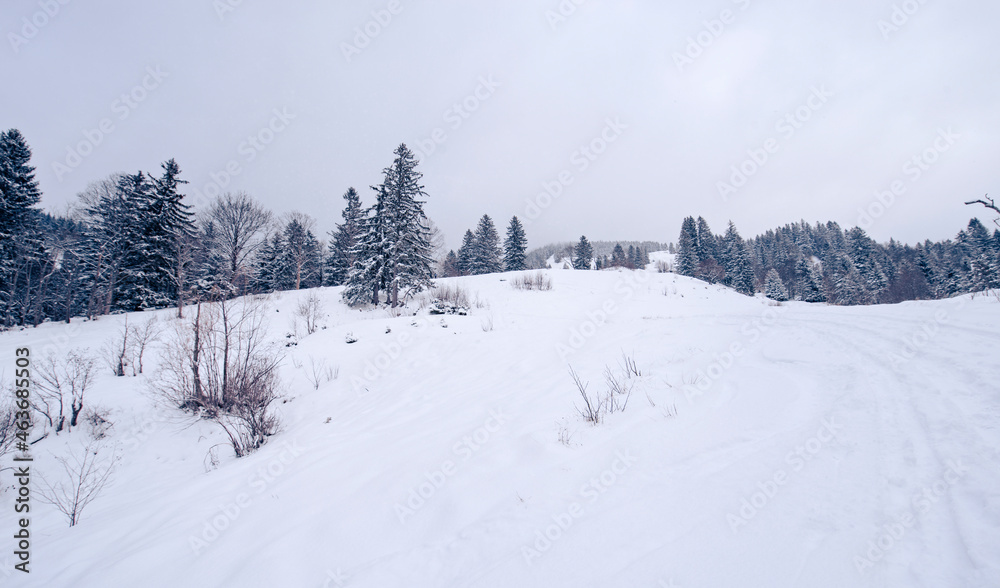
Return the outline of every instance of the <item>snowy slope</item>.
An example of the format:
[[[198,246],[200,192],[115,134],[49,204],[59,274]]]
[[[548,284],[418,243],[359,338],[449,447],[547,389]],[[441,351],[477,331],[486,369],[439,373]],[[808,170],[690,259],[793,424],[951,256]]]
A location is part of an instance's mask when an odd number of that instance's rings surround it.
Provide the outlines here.
[[[12,539],[4,540],[4,584],[15,586],[371,586],[649,586],[1000,586],[1000,303],[988,297],[848,308],[792,303],[776,306],[672,273],[550,270],[552,291],[514,291],[508,274],[451,279],[480,301],[468,316],[392,316],[388,311],[350,311],[338,302],[340,288],[319,289],[326,308],[325,328],[289,347],[282,374],[288,400],[280,406],[283,430],[256,454],[237,460],[221,446],[219,467],[205,465],[210,448],[226,441],[218,428],[159,405],[148,390],[157,359],[151,357],[144,376],[115,378],[104,370],[89,402],[111,408],[115,424],[109,441],[123,456],[112,483],[72,529],[50,506],[36,506],[31,577],[12,571]],[[596,427],[583,422],[576,410],[582,401],[567,372],[569,363],[596,394],[603,386],[604,366],[617,367],[623,352],[634,356],[641,371],[626,409]],[[53,325],[0,335],[0,354],[12,367],[15,346],[98,349],[121,325],[121,316],[75,326]],[[86,440],[80,429],[36,444],[36,470],[55,473],[52,457]],[[285,341],[296,302],[308,292],[274,295],[271,332]],[[305,374],[311,358],[339,366],[339,377],[313,390]],[[5,490],[0,507],[0,530],[13,530],[12,492]]]

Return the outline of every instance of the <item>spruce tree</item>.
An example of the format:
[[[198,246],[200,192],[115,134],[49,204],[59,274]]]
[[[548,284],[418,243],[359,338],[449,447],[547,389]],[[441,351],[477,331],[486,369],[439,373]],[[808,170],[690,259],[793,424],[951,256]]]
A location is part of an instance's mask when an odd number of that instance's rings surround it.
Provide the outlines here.
[[[697,229],[694,218],[689,216],[685,218],[682,224],[681,230],[678,242],[678,247],[677,272],[682,275],[692,277],[696,276],[700,261],[698,253],[698,236]]]
[[[483,215],[476,229],[472,260],[471,261],[471,274],[477,275],[500,272],[502,268],[500,243],[498,234],[491,218],[487,215]]]
[[[0,134],[0,325],[23,324],[26,318],[26,307],[16,302],[32,285],[32,274],[37,278],[38,272],[30,272],[30,268],[37,268],[45,255],[38,227],[39,211],[35,207],[42,198],[34,172],[34,167],[30,165],[31,150],[22,134],[16,129],[10,129]]]
[[[526,269],[526,252],[527,242],[524,229],[518,218],[513,215],[508,226],[506,238],[504,244],[504,271],[521,271]]]
[[[847,234],[847,251],[850,259],[860,277],[861,283],[866,293],[866,298],[876,304],[888,284],[888,279],[882,265],[878,262],[877,246],[860,227],[853,227]]]
[[[785,286],[776,270],[772,267],[766,275],[765,280],[764,293],[767,298],[778,301],[784,301],[788,300],[788,294]]]
[[[385,289],[388,303],[394,306],[400,305],[400,294],[403,299],[429,286],[433,274],[428,220],[423,209],[425,193],[420,182],[422,174],[416,170],[417,159],[404,143],[393,152],[396,157],[392,165],[384,170],[383,184],[373,188],[377,193],[377,202],[369,212],[356,252],[356,261],[348,276],[344,297],[351,304],[362,303],[366,298],[375,304],[379,304],[379,292]]]
[[[717,257],[716,242],[715,237],[705,219],[699,216],[696,222],[696,236],[697,234],[696,248],[699,260],[703,262],[709,259],[714,259]]]
[[[823,290],[822,280],[814,265],[810,260],[803,256],[798,259],[796,266],[797,285],[796,290],[803,301],[808,302],[822,302],[826,299]]]
[[[459,271],[459,275],[470,275],[472,272],[473,258],[475,254],[476,244],[476,239],[474,234],[471,230],[467,230],[463,237],[463,242],[458,251],[457,256],[458,260],[457,267]]]
[[[341,214],[344,222],[336,225],[335,229],[330,234],[329,253],[325,281],[327,285],[335,286],[343,284],[355,260],[353,252],[362,228],[364,217],[364,212],[359,196],[354,188],[350,187],[343,196],[346,204]]]
[[[625,251],[619,242],[617,243],[613,249],[610,264],[613,267],[627,267],[627,260]]]
[[[180,169],[175,160],[171,159],[162,164],[163,174],[158,178],[148,177],[151,188],[148,201],[143,212],[145,219],[144,235],[145,247],[144,271],[149,290],[154,298],[148,302],[149,306],[163,306],[174,303],[183,306],[184,294],[188,287],[188,278],[194,258],[192,250],[194,246],[192,240],[197,231],[189,205],[182,203],[183,195],[178,192],[179,186],[188,182],[180,179]]]
[[[724,283],[746,295],[752,296],[754,292],[755,277],[753,269],[753,262],[746,244],[740,236],[734,224],[730,221],[724,237],[725,249],[724,257],[727,263],[724,268]]]
[[[585,236],[582,235],[577,245],[575,246],[572,264],[574,269],[581,270],[590,270],[593,256],[593,248]]]
[[[118,212],[123,216],[118,220],[123,252],[122,259],[113,294],[113,310],[135,311],[158,306],[164,302],[156,288],[156,272],[151,268],[151,264],[160,262],[159,256],[154,254],[154,248],[160,244],[147,238],[147,229],[150,219],[154,188],[142,171],[135,174],[126,174],[120,177],[116,188],[120,196],[122,208]]]
[[[459,265],[459,260],[454,250],[450,250],[446,256],[442,264],[442,273],[443,277],[456,277],[461,275],[458,265]]]
[[[354,262],[347,276],[343,298],[350,305],[369,303],[376,305],[380,302],[379,293],[385,286],[385,276],[383,269],[387,257],[388,239],[388,214],[383,211],[387,200],[385,186],[373,187],[377,193],[376,202],[365,213],[360,226],[360,235],[352,251]]]

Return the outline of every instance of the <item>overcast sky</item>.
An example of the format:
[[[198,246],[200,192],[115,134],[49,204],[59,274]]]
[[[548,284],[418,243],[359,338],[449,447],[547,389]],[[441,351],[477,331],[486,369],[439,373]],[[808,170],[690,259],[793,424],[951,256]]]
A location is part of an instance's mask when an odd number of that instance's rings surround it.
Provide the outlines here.
[[[6,42],[0,53],[6,88],[0,94],[0,126],[22,130],[33,150],[45,208],[59,213],[89,182],[119,171],[159,171],[160,162],[174,157],[182,168],[190,201],[201,207],[216,190],[246,190],[278,213],[296,210],[315,216],[322,233],[338,222],[345,188],[355,185],[367,205],[399,142],[421,153],[428,212],[454,248],[484,212],[494,217],[501,232],[514,213],[526,221],[530,246],[577,238],[676,241],[682,217],[703,215],[718,234],[731,218],[745,237],[799,219],[863,226],[879,241],[893,237],[908,242],[952,237],[973,215],[990,216],[961,202],[987,194],[1000,195],[996,174],[1000,155],[1000,4],[992,0],[845,0],[840,2],[736,0],[693,2],[572,0],[287,2],[256,0],[176,0],[168,3],[61,0],[5,0],[0,23]],[[859,209],[871,209],[872,218],[859,220]]]

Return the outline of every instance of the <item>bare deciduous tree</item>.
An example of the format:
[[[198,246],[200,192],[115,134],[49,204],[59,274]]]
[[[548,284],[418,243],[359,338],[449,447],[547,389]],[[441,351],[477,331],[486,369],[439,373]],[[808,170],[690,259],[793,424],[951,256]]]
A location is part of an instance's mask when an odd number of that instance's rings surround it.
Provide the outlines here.
[[[46,419],[48,425],[54,427],[56,434],[62,431],[64,427],[70,430],[78,424],[79,415],[83,408],[86,391],[92,383],[96,369],[94,358],[84,351],[71,350],[62,361],[51,355],[38,361],[36,371],[37,379],[36,383],[37,393],[32,396],[32,408]],[[66,412],[69,408],[69,423],[66,425]]]
[[[210,219],[215,223],[216,247],[226,263],[224,279],[239,292],[245,291],[250,261],[262,242],[260,235],[271,222],[273,215],[245,192],[224,193],[214,202],[208,213]]]
[[[166,344],[155,386],[158,392],[181,408],[196,411],[216,421],[227,432],[237,456],[241,457],[260,447],[276,430],[278,423],[271,410],[272,403],[279,398],[277,369],[283,357],[278,348],[266,340],[265,306],[260,299],[251,296],[208,303],[199,303],[196,315],[191,321],[177,323],[174,334]]]
[[[82,453],[79,457],[72,454],[68,457],[56,456],[56,460],[63,466],[63,478],[52,484],[44,475],[38,474],[42,482],[38,492],[40,501],[53,505],[68,518],[71,527],[78,523],[84,508],[95,500],[109,481],[118,457],[115,453],[108,459],[101,459],[99,445],[89,444],[82,448]]]
[[[128,347],[131,367],[133,376],[143,373],[143,360],[144,354],[149,345],[159,340],[162,331],[159,324],[158,318],[154,315],[141,324],[130,327],[131,331],[131,337],[129,338]]]
[[[992,198],[989,198],[987,193],[982,199],[973,200],[964,203],[967,205],[980,204],[989,209],[995,212],[1000,216],[1000,209]],[[1000,218],[996,218],[998,219],[994,219],[994,223],[1000,228]]]

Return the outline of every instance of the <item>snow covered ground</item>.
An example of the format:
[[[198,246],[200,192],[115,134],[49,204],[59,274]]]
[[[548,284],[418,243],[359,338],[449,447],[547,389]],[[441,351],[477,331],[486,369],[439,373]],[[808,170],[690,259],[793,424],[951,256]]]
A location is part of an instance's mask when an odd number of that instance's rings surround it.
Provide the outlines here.
[[[160,586],[430,587],[553,586],[690,587],[999,586],[1000,575],[1000,302],[987,296],[873,307],[834,307],[791,302],[778,306],[680,276],[644,271],[578,272],[553,269],[551,291],[515,291],[511,273],[452,279],[478,301],[468,316],[393,316],[387,311],[351,311],[339,303],[340,288],[319,289],[326,311],[323,328],[288,349],[282,372],[287,401],[279,405],[283,429],[255,454],[235,460],[220,428],[159,405],[149,389],[158,362],[153,351],[143,376],[116,378],[104,368],[87,402],[111,409],[114,426],[105,445],[122,456],[111,483],[72,529],[52,506],[33,505],[31,575],[13,571],[13,496],[9,471],[4,473],[0,525],[4,537],[2,585],[59,587]],[[35,352],[88,347],[95,351],[121,327],[122,316],[0,334],[0,356],[9,379],[17,346],[30,345]],[[567,369],[571,365],[595,395],[603,391],[605,366],[618,372],[623,354],[634,357],[642,376],[626,379],[634,387],[626,407],[596,427],[581,420],[581,400]],[[83,427],[35,445],[35,471],[57,477],[53,454],[67,453],[88,439]],[[297,301],[309,291],[273,295],[270,327],[275,339],[286,340]],[[314,390],[306,376],[311,360],[339,367],[339,376]],[[216,447],[220,463],[212,467],[209,448]]]

